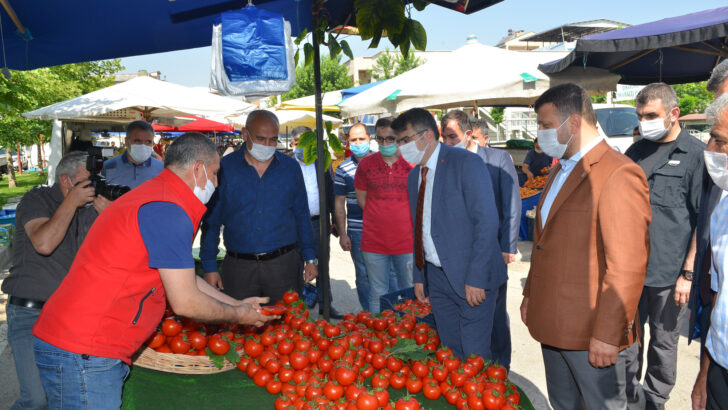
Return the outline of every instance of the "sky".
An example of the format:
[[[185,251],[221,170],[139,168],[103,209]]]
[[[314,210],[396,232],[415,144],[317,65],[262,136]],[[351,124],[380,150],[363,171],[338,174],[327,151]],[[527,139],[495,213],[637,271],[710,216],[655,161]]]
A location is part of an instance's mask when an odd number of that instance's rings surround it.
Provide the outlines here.
[[[434,51],[454,50],[465,44],[466,37],[474,33],[480,42],[487,45],[494,45],[507,34],[509,29],[540,32],[569,23],[603,18],[634,25],[709,9],[721,7],[720,1],[710,0],[552,0],[506,0],[496,5],[470,15],[465,15],[431,4],[422,12],[413,11],[412,18],[421,22],[427,31],[427,50]],[[164,79],[171,82],[189,86],[208,86],[210,74],[210,46],[188,50],[125,58],[121,61],[126,73],[133,73],[140,70],[161,71]],[[355,57],[368,57],[392,44],[383,38],[378,49],[368,49],[368,41],[363,42],[356,36],[348,36],[348,41]]]

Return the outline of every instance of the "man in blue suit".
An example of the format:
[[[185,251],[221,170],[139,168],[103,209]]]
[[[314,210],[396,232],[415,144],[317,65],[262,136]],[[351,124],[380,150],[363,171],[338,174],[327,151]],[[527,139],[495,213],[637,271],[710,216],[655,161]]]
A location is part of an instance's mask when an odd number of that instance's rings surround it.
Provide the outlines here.
[[[413,278],[415,294],[419,301],[431,304],[439,334],[443,343],[453,349],[455,355],[462,359],[472,354],[480,355],[486,360],[492,359],[491,338],[497,295],[500,288],[506,286],[507,275],[498,243],[498,215],[490,178],[474,178],[473,175],[484,175],[488,172],[485,164],[478,156],[466,150],[457,149],[438,143],[439,132],[434,119],[427,110],[416,108],[401,114],[392,124],[401,153],[405,160],[416,165],[408,176],[408,188],[414,231],[414,257]],[[425,297],[425,283],[429,296]]]
[[[484,147],[477,144],[472,136],[474,131],[472,121],[466,113],[460,110],[451,110],[441,120],[443,142],[448,145],[463,148],[480,156],[486,166],[493,188],[499,220],[498,244],[506,265],[515,261],[517,250],[517,242],[520,223],[521,201],[517,174],[512,160],[506,151]],[[496,361],[509,369],[511,357],[511,347],[510,326],[506,303],[507,289],[505,286],[500,288],[496,296],[496,303],[491,342],[492,358]]]

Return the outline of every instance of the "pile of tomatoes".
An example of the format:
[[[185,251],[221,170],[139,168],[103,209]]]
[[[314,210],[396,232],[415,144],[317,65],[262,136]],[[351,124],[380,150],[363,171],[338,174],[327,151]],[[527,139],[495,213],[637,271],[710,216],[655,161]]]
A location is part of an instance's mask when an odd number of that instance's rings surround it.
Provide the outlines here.
[[[405,314],[414,316],[418,318],[424,317],[432,313],[431,307],[429,304],[425,304],[415,299],[409,299],[402,302],[394,305],[394,309],[404,313]]]
[[[369,311],[346,315],[339,324],[331,324],[322,319],[313,321],[305,304],[294,291],[288,291],[281,302],[267,309],[277,312],[284,311],[282,319],[258,328],[247,326],[225,325],[212,326],[183,318],[174,318],[172,311],[166,314],[157,333],[150,338],[147,345],[159,352],[209,356],[213,359],[222,357],[237,364],[237,368],[270,394],[279,396],[275,399],[275,409],[392,409],[397,410],[420,409],[421,405],[413,395],[419,393],[429,400],[437,400],[441,397],[459,409],[517,409],[520,402],[518,390],[506,379],[506,369],[500,365],[487,363],[479,356],[472,355],[464,361],[455,357],[451,349],[442,346],[435,330],[425,323],[418,323],[414,315],[406,314],[399,318],[391,309],[374,316]],[[395,402],[390,401],[389,388],[407,391],[406,395]]]

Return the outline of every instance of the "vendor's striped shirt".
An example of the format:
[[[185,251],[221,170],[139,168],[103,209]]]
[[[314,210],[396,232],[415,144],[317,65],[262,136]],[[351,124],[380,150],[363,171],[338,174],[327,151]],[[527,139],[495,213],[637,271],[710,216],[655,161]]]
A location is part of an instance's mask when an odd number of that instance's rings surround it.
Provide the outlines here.
[[[334,179],[334,195],[339,196],[346,196],[347,212],[347,230],[362,232],[362,227],[363,211],[359,205],[355,194],[354,179],[359,162],[354,154],[337,167]]]

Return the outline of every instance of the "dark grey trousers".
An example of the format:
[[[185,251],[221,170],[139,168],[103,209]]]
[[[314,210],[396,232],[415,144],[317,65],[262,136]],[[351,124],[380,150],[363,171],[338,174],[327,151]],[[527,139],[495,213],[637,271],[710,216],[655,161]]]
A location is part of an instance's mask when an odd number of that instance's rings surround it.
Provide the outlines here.
[[[708,372],[706,409],[709,410],[724,410],[728,409],[728,370],[722,367],[714,361],[711,356]]]
[[[645,399],[655,404],[663,404],[669,399],[669,395],[676,381],[677,349],[680,327],[686,316],[687,307],[677,307],[674,301],[674,286],[660,288],[656,287],[644,287],[638,308],[640,320],[642,337],[641,344],[635,343],[627,349],[626,373],[627,385],[626,389],[627,395],[631,400],[636,399],[640,389],[644,391]],[[650,338],[647,348],[647,366],[643,384],[639,384],[644,364],[644,324],[649,322]]]
[[[619,353],[618,360],[615,365],[603,368],[592,367],[588,359],[588,351],[579,351],[563,350],[542,344],[542,351],[545,367],[548,393],[551,406],[556,410],[599,409],[614,410],[623,410],[627,408],[625,389],[624,351]]]
[[[222,265],[221,276],[224,293],[236,299],[242,299],[255,296],[270,296],[270,305],[281,299],[283,295],[289,288],[301,293],[303,283],[302,264],[298,250],[294,250],[270,260],[260,262],[251,260],[241,259],[226,255]]]

